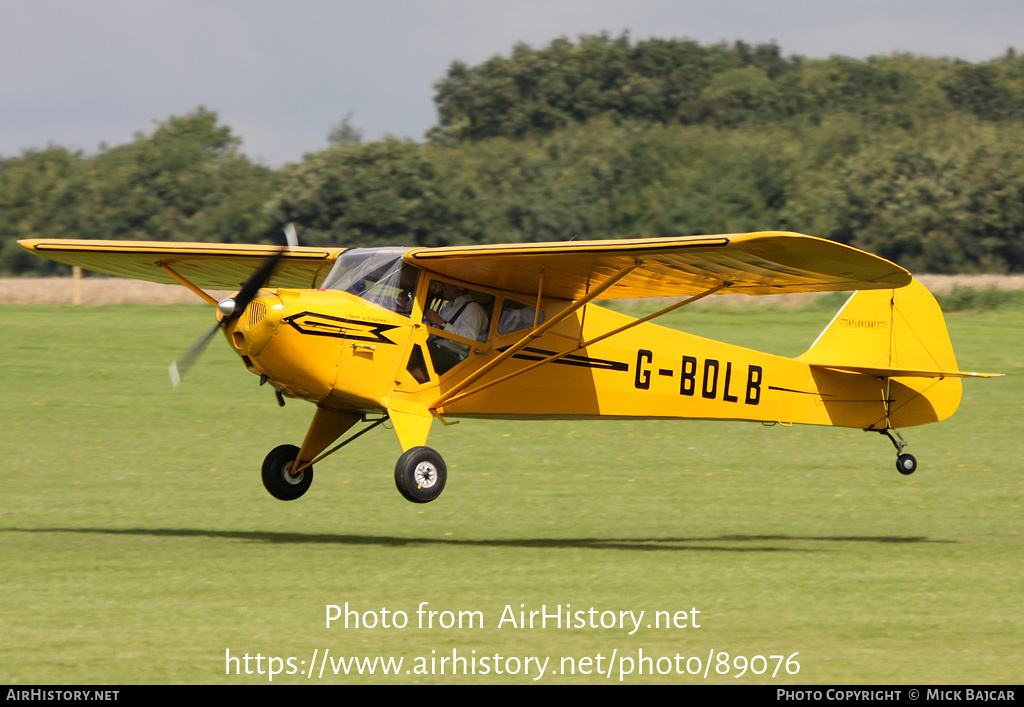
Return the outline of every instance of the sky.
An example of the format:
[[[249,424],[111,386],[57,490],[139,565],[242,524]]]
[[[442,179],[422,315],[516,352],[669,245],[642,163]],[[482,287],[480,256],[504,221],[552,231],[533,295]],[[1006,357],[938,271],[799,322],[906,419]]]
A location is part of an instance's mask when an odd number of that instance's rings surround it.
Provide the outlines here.
[[[251,159],[276,168],[326,147],[328,133],[347,116],[369,142],[387,135],[418,140],[438,121],[432,86],[457,59],[473,66],[497,54],[506,56],[519,41],[540,48],[556,38],[627,31],[634,41],[652,37],[690,39],[706,44],[741,40],[753,44],[775,41],[784,55],[866,57],[897,52],[982,62],[1004,54],[1008,48],[1024,49],[1024,2],[1013,0],[460,0],[0,0],[0,159],[54,144],[91,154],[102,148],[130,142],[138,131],[149,132],[158,122],[205,106],[242,139],[242,149]]]

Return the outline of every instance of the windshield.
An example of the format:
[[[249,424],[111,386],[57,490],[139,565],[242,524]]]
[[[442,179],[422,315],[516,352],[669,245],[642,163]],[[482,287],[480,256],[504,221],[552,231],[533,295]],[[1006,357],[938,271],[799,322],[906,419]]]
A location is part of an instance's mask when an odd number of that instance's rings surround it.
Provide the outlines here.
[[[411,312],[413,298],[418,279],[419,270],[405,263],[402,257],[408,248],[368,248],[346,250],[338,259],[322,285],[322,289],[330,289],[348,292],[389,310],[408,316]]]

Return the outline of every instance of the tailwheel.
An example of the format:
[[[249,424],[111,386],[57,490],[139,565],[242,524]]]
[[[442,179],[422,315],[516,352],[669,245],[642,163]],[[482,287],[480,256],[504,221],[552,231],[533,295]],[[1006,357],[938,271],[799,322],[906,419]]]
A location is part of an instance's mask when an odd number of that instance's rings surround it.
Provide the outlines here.
[[[414,503],[427,503],[438,497],[444,489],[447,475],[446,466],[441,456],[433,449],[423,446],[410,449],[401,455],[396,465],[395,472],[396,487],[403,497]]]
[[[294,500],[300,497],[308,490],[313,478],[313,466],[308,466],[296,475],[291,473],[299,452],[299,448],[293,445],[282,445],[271,451],[264,460],[262,468],[262,477],[263,483],[268,492],[277,499],[285,501]]]
[[[917,462],[914,456],[910,454],[900,454],[896,462],[897,470],[904,475],[910,475],[917,469]]]
[[[898,431],[887,428],[879,431],[888,437],[896,449],[898,455],[896,467],[900,474],[907,475],[913,474],[917,467],[917,461],[914,455],[903,453],[903,449],[908,445]]]

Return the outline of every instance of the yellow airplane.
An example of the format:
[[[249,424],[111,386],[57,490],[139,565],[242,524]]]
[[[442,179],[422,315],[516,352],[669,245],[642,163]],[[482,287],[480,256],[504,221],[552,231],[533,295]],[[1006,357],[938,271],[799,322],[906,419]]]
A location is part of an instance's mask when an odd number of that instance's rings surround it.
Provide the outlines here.
[[[896,448],[898,471],[910,475],[917,467],[897,429],[946,419],[959,407],[962,377],[998,375],[959,371],[941,311],[931,294],[899,265],[848,246],[795,233],[775,232],[649,239],[412,248],[318,248],[297,246],[289,229],[289,248],[193,243],[74,240],[23,240],[18,243],[36,255],[103,273],[184,285],[217,308],[217,324],[169,371],[176,385],[218,329],[251,372],[274,388],[280,405],[286,397],[312,401],[317,407],[302,446],[282,445],[269,452],[261,467],[264,485],[276,499],[295,500],[309,488],[315,463],[389,419],[403,451],[395,468],[396,487],[407,500],[425,504],[441,494],[448,474],[442,457],[426,445],[432,422],[467,417],[527,419],[674,418],[795,423],[857,428],[886,434]],[[653,325],[650,320],[710,295],[736,293],[751,295],[854,290],[854,294],[806,352],[791,360]],[[674,298],[660,311],[637,320],[593,304],[602,298]],[[218,302],[203,289],[239,289],[236,295]],[[358,423],[368,424],[337,445],[330,447]]]

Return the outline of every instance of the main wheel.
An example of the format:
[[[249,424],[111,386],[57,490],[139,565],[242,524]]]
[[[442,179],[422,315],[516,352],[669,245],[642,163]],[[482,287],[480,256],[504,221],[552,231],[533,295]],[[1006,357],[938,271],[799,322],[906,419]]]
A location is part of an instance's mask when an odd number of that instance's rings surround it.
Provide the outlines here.
[[[909,454],[902,454],[898,457],[896,465],[899,472],[904,475],[910,475],[917,469],[917,462],[915,457]]]
[[[271,495],[280,500],[287,501],[299,498],[308,490],[313,478],[313,468],[309,465],[299,474],[294,476],[290,473],[298,456],[299,448],[293,445],[282,445],[271,451],[264,460],[262,468],[262,478],[264,486]]]
[[[431,448],[421,446],[410,449],[401,455],[396,465],[395,474],[396,486],[404,498],[415,503],[427,503],[437,498],[444,489],[447,475],[446,466],[441,456]]]

